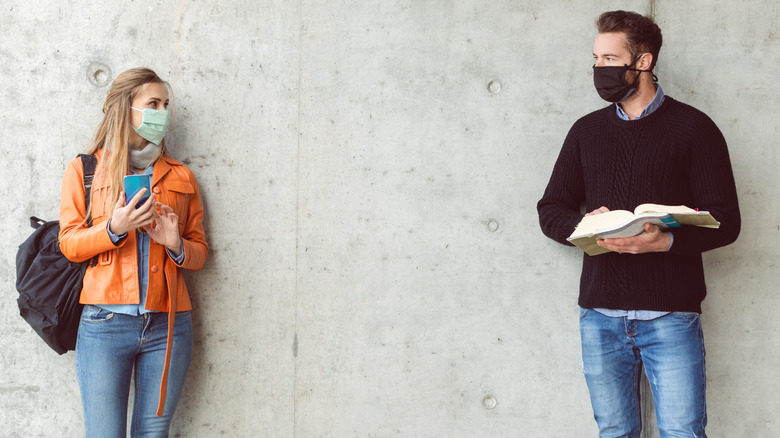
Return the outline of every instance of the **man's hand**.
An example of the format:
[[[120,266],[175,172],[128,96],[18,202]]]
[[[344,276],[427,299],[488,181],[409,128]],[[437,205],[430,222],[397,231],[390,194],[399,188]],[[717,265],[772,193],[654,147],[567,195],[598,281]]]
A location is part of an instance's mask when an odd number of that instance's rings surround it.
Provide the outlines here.
[[[667,233],[661,231],[659,227],[648,223],[644,223],[644,233],[633,237],[623,238],[601,239],[597,241],[598,245],[611,251],[622,253],[638,254],[652,252],[664,252],[668,250],[671,244],[671,236]],[[604,213],[610,211],[606,206],[601,207],[586,214],[585,216],[589,216]]]
[[[636,236],[625,238],[617,238],[598,240],[597,244],[602,247],[618,253],[622,253],[637,254],[653,252],[666,252],[671,244],[671,238],[668,233],[661,231],[660,228],[649,223],[645,223],[643,233]]]
[[[601,207],[586,214],[585,215],[585,216],[589,216],[598,214],[605,213],[610,211],[607,207],[603,206],[601,206]]]

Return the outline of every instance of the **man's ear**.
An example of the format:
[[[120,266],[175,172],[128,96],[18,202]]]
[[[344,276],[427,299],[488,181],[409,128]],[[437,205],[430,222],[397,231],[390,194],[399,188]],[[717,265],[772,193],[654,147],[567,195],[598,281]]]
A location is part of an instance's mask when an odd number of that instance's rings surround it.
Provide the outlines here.
[[[637,63],[637,69],[644,70],[649,70],[653,60],[653,56],[651,53],[647,52],[647,53],[642,54],[638,62]]]

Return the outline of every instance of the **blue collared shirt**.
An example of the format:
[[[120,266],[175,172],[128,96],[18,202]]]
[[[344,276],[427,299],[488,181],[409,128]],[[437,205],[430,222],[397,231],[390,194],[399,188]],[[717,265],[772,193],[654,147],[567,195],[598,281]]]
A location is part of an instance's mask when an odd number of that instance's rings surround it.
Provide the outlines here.
[[[595,310],[604,315],[610,317],[627,317],[628,319],[645,320],[652,320],[670,313],[663,311],[635,310],[629,310],[631,311],[599,308],[593,310]],[[664,93],[660,84],[656,83],[656,93],[653,99],[643,110],[638,117],[633,120],[638,120],[651,114],[659,108],[663,102],[665,97]],[[618,117],[626,121],[632,121],[627,113],[618,104],[616,107]],[[670,244],[670,249],[674,239],[673,235],[669,233],[672,240]]]
[[[98,305],[102,308],[111,312],[132,315],[139,315],[154,312],[145,308],[145,304],[148,284],[149,272],[149,248],[151,240],[150,236],[146,233],[135,230],[137,247],[138,269],[140,300],[139,304],[132,304]],[[127,233],[120,236],[113,234],[108,227],[110,224],[110,219],[107,228],[111,240],[115,243],[126,237]],[[183,250],[177,258],[166,249],[168,253],[177,264],[181,264],[184,259],[184,255]],[[142,174],[153,175],[153,163]]]
[[[655,83],[656,93],[653,99],[643,110],[638,117],[633,120],[638,120],[647,116],[657,110],[662,104],[665,98],[665,95],[659,83]],[[622,108],[619,104],[616,104],[616,108],[617,114],[622,120],[628,121],[632,120],[629,116]]]

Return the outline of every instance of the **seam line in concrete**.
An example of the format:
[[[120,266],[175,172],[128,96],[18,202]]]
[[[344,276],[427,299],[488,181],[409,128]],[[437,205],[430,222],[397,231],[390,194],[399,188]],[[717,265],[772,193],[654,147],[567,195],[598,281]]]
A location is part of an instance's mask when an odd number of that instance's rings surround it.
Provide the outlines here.
[[[301,133],[301,88],[303,37],[303,0],[299,0],[298,5],[299,9],[298,22],[298,41],[297,96],[297,103],[296,126],[295,130],[297,147],[296,156],[296,216],[295,239],[295,271],[294,296],[293,300],[294,304],[294,319],[293,325],[295,344],[295,353],[293,359],[293,386],[292,401],[293,405],[292,410],[292,438],[297,437],[297,406],[298,402],[297,393],[298,382],[297,378],[298,362],[298,335],[297,331],[298,315],[298,294],[300,241],[300,193],[301,187],[300,180],[301,176],[300,167]]]

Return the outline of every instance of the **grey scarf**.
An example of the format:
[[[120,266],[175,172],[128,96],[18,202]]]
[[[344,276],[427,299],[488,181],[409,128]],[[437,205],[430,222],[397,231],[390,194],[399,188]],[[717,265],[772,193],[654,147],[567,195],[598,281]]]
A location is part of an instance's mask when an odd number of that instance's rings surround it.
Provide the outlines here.
[[[150,142],[143,149],[139,150],[129,145],[128,146],[128,158],[130,166],[137,169],[145,169],[157,160],[161,153],[161,145],[156,145]]]

